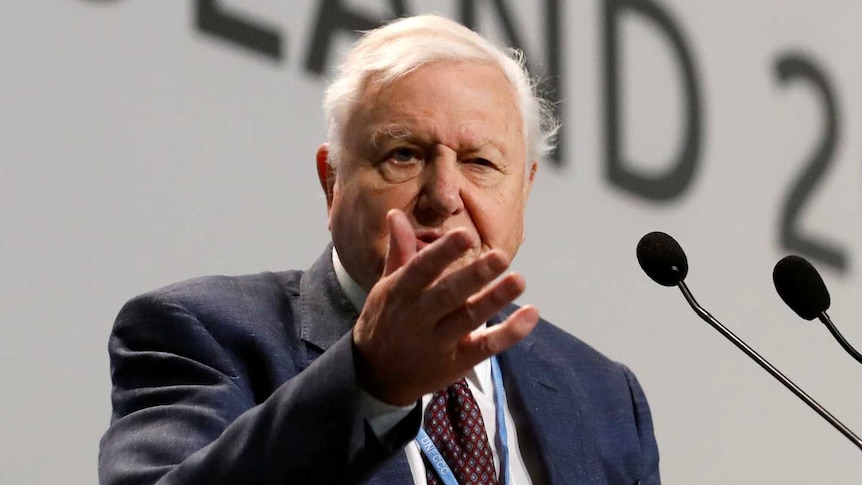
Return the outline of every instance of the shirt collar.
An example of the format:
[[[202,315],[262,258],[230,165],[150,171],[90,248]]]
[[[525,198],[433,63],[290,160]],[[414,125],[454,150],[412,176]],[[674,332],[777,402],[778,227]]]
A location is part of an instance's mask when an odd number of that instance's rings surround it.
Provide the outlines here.
[[[352,278],[344,267],[339,258],[337,251],[333,245],[332,252],[332,260],[337,280],[343,291],[358,313],[361,313],[368,295],[363,288]]]

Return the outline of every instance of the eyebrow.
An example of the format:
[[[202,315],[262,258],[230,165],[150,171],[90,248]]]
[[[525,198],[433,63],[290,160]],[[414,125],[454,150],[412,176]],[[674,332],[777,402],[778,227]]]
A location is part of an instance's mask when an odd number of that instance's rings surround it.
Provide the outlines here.
[[[414,134],[407,126],[397,123],[391,123],[379,127],[373,130],[370,139],[371,144],[375,149],[379,149],[382,139],[401,140],[412,138]],[[475,144],[471,144],[470,151],[476,151],[481,150],[486,147],[491,147],[502,155],[504,153],[502,147],[492,138],[482,135],[475,136]]]
[[[380,138],[389,138],[398,140],[408,138],[412,136],[412,132],[408,128],[403,125],[397,124],[389,124],[375,129],[371,136],[370,142],[374,148],[379,148],[378,142]]]

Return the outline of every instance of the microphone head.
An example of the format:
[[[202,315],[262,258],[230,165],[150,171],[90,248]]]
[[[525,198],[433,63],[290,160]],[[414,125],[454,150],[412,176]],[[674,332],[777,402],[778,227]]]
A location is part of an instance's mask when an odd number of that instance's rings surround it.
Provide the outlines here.
[[[783,257],[775,266],[773,274],[773,279],[777,292],[785,303],[803,319],[810,320],[818,317],[829,308],[831,302],[829,293],[821,277],[812,264],[802,257],[794,255]]]
[[[670,236],[662,232],[652,232],[642,237],[637,246],[637,258],[641,267],[650,278],[661,285],[670,287],[677,285],[687,277],[688,266],[686,256],[679,244]]]

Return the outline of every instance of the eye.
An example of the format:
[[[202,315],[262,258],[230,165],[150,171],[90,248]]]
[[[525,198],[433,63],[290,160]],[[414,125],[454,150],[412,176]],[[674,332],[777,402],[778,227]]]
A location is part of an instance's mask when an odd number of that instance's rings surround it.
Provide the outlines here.
[[[475,157],[464,161],[474,168],[479,169],[498,169],[498,167],[495,163],[488,159],[479,157]]]
[[[396,149],[390,153],[389,158],[393,161],[398,164],[405,164],[410,163],[420,158],[415,149],[407,147],[401,147]]]
[[[422,170],[424,166],[423,159],[423,152],[415,147],[405,146],[395,148],[385,154],[382,161],[376,166],[383,179],[392,183],[398,183],[407,181],[417,176]]]
[[[505,164],[500,165],[491,159],[475,156],[462,159],[461,162],[465,174],[475,185],[483,187],[492,187],[497,185],[503,181],[508,173]]]

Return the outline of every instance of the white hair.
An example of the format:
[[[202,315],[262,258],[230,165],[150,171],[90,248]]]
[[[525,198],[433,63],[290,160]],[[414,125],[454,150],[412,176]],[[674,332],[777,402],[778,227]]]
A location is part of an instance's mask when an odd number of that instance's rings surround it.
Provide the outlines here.
[[[559,125],[550,103],[537,93],[537,82],[531,78],[526,68],[523,53],[516,49],[503,50],[468,28],[450,19],[432,15],[423,15],[399,19],[377,29],[366,32],[347,54],[334,79],[326,90],[323,106],[328,125],[329,163],[335,168],[340,160],[345,126],[370,81],[386,85],[429,63],[444,61],[471,61],[493,63],[499,66],[515,90],[523,122],[524,139],[528,161],[537,161],[553,149]]]

